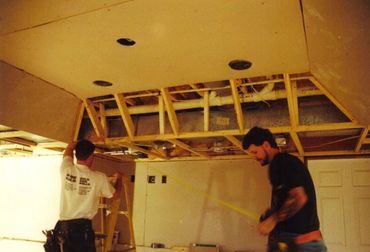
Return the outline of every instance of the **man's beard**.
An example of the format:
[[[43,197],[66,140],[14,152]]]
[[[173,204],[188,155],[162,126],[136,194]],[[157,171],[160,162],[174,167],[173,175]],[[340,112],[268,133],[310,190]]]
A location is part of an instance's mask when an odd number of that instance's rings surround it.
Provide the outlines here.
[[[266,150],[264,150],[265,156],[263,160],[262,159],[260,163],[263,167],[264,166],[269,164],[268,154]]]

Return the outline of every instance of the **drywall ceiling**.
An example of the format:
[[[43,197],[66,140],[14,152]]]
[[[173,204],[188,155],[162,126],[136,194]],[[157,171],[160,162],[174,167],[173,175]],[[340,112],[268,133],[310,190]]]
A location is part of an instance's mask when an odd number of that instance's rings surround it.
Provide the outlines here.
[[[306,29],[308,50],[310,65],[310,72],[340,101],[344,104],[361,123],[366,125],[370,124],[370,44],[370,1],[366,0],[353,0],[349,1],[345,0],[303,0],[305,25]]]
[[[1,16],[0,57],[3,61],[70,92],[81,98],[91,97],[108,94],[149,89],[184,84],[272,74],[285,72],[292,73],[309,71],[301,11],[299,1],[264,1],[180,1],[164,0],[152,1],[144,0],[122,1],[79,1],[1,1],[0,16]],[[249,70],[237,71],[229,68],[228,63],[236,59],[246,59],[254,64]],[[121,38],[129,38],[137,42],[134,46],[126,47],[115,42]],[[103,88],[94,86],[93,80],[104,80],[113,83],[113,87]]]

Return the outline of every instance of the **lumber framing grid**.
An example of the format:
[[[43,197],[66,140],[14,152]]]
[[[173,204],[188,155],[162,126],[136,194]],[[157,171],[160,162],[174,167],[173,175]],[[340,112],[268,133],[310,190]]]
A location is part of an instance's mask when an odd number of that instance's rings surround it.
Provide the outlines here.
[[[277,127],[270,127],[271,133],[276,134],[280,133],[289,134],[296,147],[298,156],[314,157],[318,156],[359,155],[370,155],[370,150],[364,149],[364,145],[370,144],[369,131],[370,125],[366,126],[360,125],[350,112],[327,91],[320,82],[311,75],[298,75],[285,73],[279,75],[274,79],[268,79],[261,81],[250,81],[243,83],[240,79],[228,80],[229,85],[214,87],[209,87],[199,84],[187,84],[191,89],[178,90],[166,88],[128,95],[123,94],[113,94],[113,98],[104,98],[104,100],[110,99],[116,101],[118,107],[113,109],[105,109],[104,105],[95,100],[83,99],[76,112],[75,128],[72,139],[77,140],[85,110],[94,128],[95,133],[100,138],[94,143],[104,145],[116,145],[135,150],[148,155],[147,161],[179,160],[232,159],[249,158],[246,152],[242,147],[242,143],[237,137],[243,136],[249,129],[244,127],[242,103],[246,102],[245,97],[249,95],[247,87],[255,85],[267,85],[271,83],[284,84],[286,97],[279,97],[278,99],[287,99],[289,115],[289,125]],[[328,123],[313,125],[300,125],[299,118],[298,97],[307,95],[324,95],[348,118],[349,122]],[[353,150],[335,151],[309,151],[303,149],[298,133],[305,132],[344,130],[346,129],[356,129],[361,130]],[[228,89],[231,91],[230,102],[234,107],[238,128],[223,130],[210,130],[210,106],[223,106],[215,101],[211,95],[211,91]],[[200,95],[198,108],[203,108],[203,127],[202,131],[186,132],[180,131],[180,125],[175,111],[189,108],[182,108],[181,101],[173,101],[178,97],[185,98],[188,92]],[[158,112],[159,122],[159,134],[147,135],[135,135],[135,126],[131,118],[132,114],[139,114],[143,112],[136,112],[140,104],[135,99],[152,96],[158,98],[158,104],[150,104],[154,109],[154,113]],[[234,146],[245,153],[241,155],[218,154],[214,156],[195,150],[196,147],[186,143],[182,140],[194,138],[212,138],[214,137],[222,137],[226,139]],[[33,134],[23,131],[11,131],[9,132],[0,132],[0,139],[8,141],[33,148],[60,149],[65,148],[65,143],[59,142],[42,143],[38,144],[22,138],[32,137]],[[153,142],[158,140],[170,142],[181,148],[190,152],[190,156],[176,157],[169,156],[154,149],[146,149],[141,147],[139,142]],[[120,137],[107,137],[107,119],[111,116],[121,116],[128,136]],[[298,90],[297,83],[301,80],[307,80],[313,85],[306,89],[301,86]],[[165,133],[166,117],[166,112],[173,133]],[[15,147],[8,144],[8,149]]]

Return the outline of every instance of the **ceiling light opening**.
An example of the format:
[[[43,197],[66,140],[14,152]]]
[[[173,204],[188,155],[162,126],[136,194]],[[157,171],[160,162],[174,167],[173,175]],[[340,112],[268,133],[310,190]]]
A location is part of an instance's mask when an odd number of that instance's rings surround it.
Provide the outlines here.
[[[249,69],[252,65],[252,63],[250,61],[237,59],[238,60],[233,60],[228,63],[229,67],[235,70],[244,70]]]
[[[92,82],[94,83],[94,84],[98,86],[105,87],[111,86],[114,85],[110,82],[102,80],[96,80]]]
[[[136,44],[137,43],[133,40],[129,38],[121,38],[117,40],[118,43],[124,46],[132,46]]]

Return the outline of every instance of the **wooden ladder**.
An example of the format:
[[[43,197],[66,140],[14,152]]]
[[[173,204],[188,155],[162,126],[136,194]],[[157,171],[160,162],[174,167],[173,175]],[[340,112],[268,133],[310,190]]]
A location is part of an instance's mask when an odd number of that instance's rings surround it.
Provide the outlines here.
[[[124,176],[122,178],[122,187],[119,198],[114,200],[110,205],[102,204],[100,217],[101,223],[101,230],[104,231],[104,221],[105,223],[104,209],[109,209],[111,212],[108,217],[107,231],[105,239],[103,241],[103,252],[124,251],[132,250],[132,251],[136,252],[136,247],[134,235],[132,216],[132,209],[129,198],[128,191],[129,185],[129,181],[128,177]],[[112,244],[114,236],[114,233],[118,218],[119,214],[127,217],[128,221],[130,236],[130,246],[122,250],[112,250]],[[126,210],[120,210],[121,200],[125,201]]]

